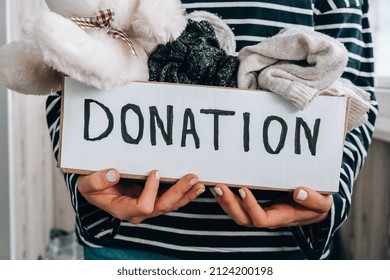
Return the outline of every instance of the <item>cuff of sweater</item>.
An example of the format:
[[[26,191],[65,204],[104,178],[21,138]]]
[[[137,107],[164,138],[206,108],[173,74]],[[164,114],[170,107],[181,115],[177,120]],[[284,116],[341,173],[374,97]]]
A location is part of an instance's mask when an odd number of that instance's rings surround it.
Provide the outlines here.
[[[348,117],[347,130],[348,132],[362,125],[367,122],[368,118],[367,112],[369,111],[370,107],[369,103],[364,102],[360,102],[352,98],[350,101],[349,109],[348,113]]]
[[[282,70],[273,68],[268,68],[270,69],[266,69],[260,73],[259,78],[260,88],[273,92],[280,95],[286,100],[301,110],[305,109],[312,100],[312,99],[318,95],[318,90],[312,87],[306,85],[294,79],[294,77],[290,74],[286,73]]]
[[[364,124],[368,121],[368,115],[367,113],[369,109],[369,107],[367,108],[363,106],[358,106],[361,104],[356,104],[352,101],[351,104],[349,108],[347,126],[347,130],[348,132],[363,125]]]
[[[291,81],[286,91],[285,91],[280,95],[284,96],[282,97],[287,100],[298,108],[302,110],[306,108],[313,99],[318,95],[318,91],[314,88],[305,85],[296,81]]]
[[[329,214],[325,220],[319,223],[315,224],[293,227],[291,229],[293,236],[305,257],[310,260],[316,260],[324,258],[327,256],[325,253],[329,247],[330,243],[328,238],[331,234],[330,230],[331,218],[332,214]]]
[[[336,88],[331,88],[320,92],[320,95],[327,96],[344,96],[348,97],[349,101],[349,106],[347,118],[347,132],[348,132],[362,125],[367,122],[368,118],[367,112],[368,112],[370,108],[370,104],[369,99],[367,100],[365,95],[361,95],[357,94],[357,91],[349,91],[351,90],[345,91],[346,95],[343,91],[341,91]]]
[[[108,241],[112,240],[116,235],[118,233],[121,221],[108,213],[89,203],[82,195],[78,190],[76,185],[76,196],[77,202],[75,210],[76,210],[76,222],[78,225],[80,235],[87,241],[92,243],[96,245],[104,245]],[[100,221],[99,226],[94,226],[98,218],[96,217],[100,217]]]
[[[324,259],[329,258],[331,243],[334,235],[347,218],[350,206],[351,205],[338,193],[333,194],[333,205],[326,219],[321,222],[314,224],[302,226],[292,227],[291,230],[296,241],[306,258],[311,259]]]
[[[268,90],[281,96],[286,100],[301,110],[305,109],[312,100],[318,95],[318,91],[315,89],[295,81],[286,80],[284,79],[276,78],[272,80],[274,81],[260,79],[261,88]]]

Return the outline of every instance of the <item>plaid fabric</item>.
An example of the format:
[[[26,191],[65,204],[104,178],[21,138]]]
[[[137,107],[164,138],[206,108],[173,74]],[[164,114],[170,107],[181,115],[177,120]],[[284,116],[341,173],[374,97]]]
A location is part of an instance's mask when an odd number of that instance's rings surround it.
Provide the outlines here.
[[[111,24],[114,20],[115,15],[115,11],[112,9],[106,9],[100,11],[96,13],[94,17],[75,17],[69,18],[74,22],[82,29],[107,29],[107,34],[111,35],[113,38],[122,40],[128,44],[133,54],[137,56],[134,46],[129,36],[124,32],[117,29],[111,28]]]

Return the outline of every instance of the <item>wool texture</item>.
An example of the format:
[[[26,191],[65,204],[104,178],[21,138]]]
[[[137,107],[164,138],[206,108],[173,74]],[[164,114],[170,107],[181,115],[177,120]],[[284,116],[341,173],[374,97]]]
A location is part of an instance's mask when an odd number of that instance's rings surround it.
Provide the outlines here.
[[[368,93],[352,84],[349,80],[343,79],[339,79],[327,88],[319,93],[319,95],[336,96],[343,96],[348,97],[349,101],[349,108],[347,118],[347,131],[350,131],[366,123],[368,119],[368,112],[370,108],[370,96]]]
[[[203,21],[207,21],[213,28],[216,36],[222,49],[225,50],[228,55],[236,55],[236,46],[235,35],[231,29],[221,18],[214,14],[208,12],[202,11],[195,11],[187,15],[187,18],[198,22]]]
[[[197,21],[189,20],[186,29],[177,40],[166,45],[161,45],[149,56],[149,67],[150,81],[230,87],[239,87],[245,89],[260,89],[267,90],[280,95],[286,100],[302,110],[318,95],[345,96],[349,98],[349,110],[347,114],[346,130],[350,131],[365,123],[370,106],[370,97],[368,93],[358,88],[351,83],[341,78],[342,73],[346,65],[348,56],[343,45],[334,39],[318,32],[303,28],[288,28],[261,43],[244,48],[237,57],[229,55],[220,47],[223,36],[216,37],[215,27],[218,22],[218,17],[212,19],[212,24],[208,21]]]
[[[339,78],[347,64],[348,54],[344,46],[339,42],[333,38],[307,28],[300,28],[292,27],[284,29],[274,36],[269,38],[258,44],[243,48],[239,53],[240,66],[238,73],[238,87],[244,89],[262,89],[277,93],[300,109],[304,109],[310,102],[320,91],[326,88]]]
[[[156,50],[150,54],[148,63],[149,69],[150,81],[190,84],[229,87],[237,87],[237,78],[239,62],[237,57],[229,55],[221,48],[212,26],[206,21],[198,21],[188,20],[187,27],[177,40],[167,44],[158,46]]]

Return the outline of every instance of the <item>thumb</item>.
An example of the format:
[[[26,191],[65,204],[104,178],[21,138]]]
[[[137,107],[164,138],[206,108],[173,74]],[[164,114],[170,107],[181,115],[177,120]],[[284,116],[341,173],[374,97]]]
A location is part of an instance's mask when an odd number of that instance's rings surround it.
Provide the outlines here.
[[[80,176],[78,179],[78,188],[81,193],[89,193],[98,191],[102,191],[111,187],[115,185],[119,182],[120,178],[119,172],[115,169],[107,169],[103,170],[84,176]]]
[[[322,194],[311,189],[303,187],[298,187],[300,188],[295,189],[293,195],[294,200],[299,204],[309,209],[319,213],[327,213],[331,208],[333,204],[333,199],[332,195],[326,194]]]

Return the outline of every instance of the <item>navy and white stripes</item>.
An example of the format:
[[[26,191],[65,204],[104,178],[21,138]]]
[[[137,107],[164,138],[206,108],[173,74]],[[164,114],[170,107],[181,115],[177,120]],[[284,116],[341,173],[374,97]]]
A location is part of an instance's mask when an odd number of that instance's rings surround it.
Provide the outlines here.
[[[306,226],[273,230],[241,227],[234,223],[221,209],[212,196],[207,192],[193,202],[179,210],[162,216],[147,220],[137,226],[117,219],[89,204],[80,194],[77,189],[77,174],[63,174],[69,190],[71,202],[76,213],[76,233],[81,244],[94,247],[101,246],[129,248],[148,250],[187,259],[274,259],[305,258],[326,258],[329,254],[329,246],[333,235],[347,218],[352,200],[353,183],[364,163],[371,140],[378,109],[374,95],[373,54],[371,34],[367,16],[368,1],[356,0],[308,0],[304,1],[276,0],[240,1],[216,0],[212,1],[200,0],[182,0],[189,13],[193,10],[205,10],[218,14],[232,29],[237,39],[237,51],[245,46],[257,43],[278,33],[282,28],[290,26],[306,26],[334,37],[344,44],[349,52],[349,62],[343,76],[371,94],[372,98],[369,122],[348,134],[346,138],[340,176],[339,192],[334,195],[334,204],[327,219],[320,223]],[[49,97],[47,103],[47,117],[50,136],[53,142],[54,155],[58,157],[59,128],[61,97],[57,94]],[[258,200],[265,201],[287,194],[276,192],[255,191]]]

